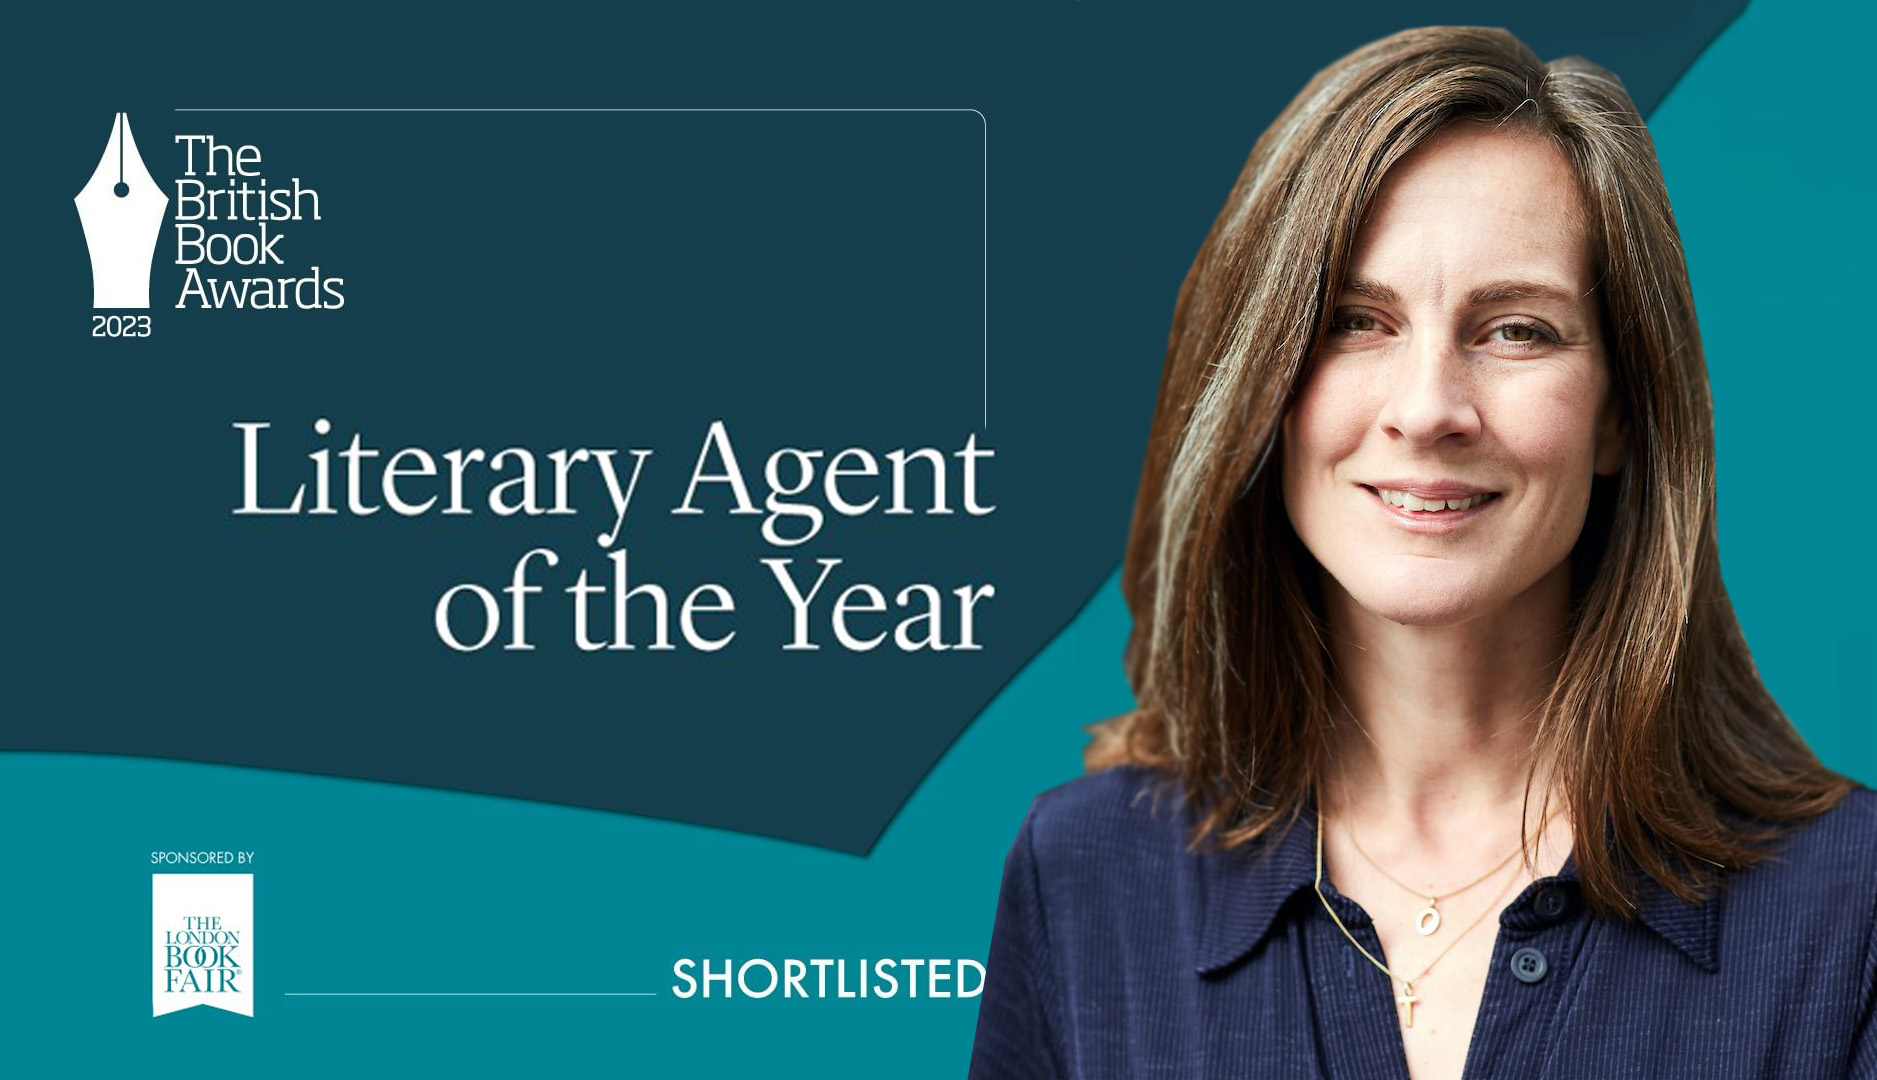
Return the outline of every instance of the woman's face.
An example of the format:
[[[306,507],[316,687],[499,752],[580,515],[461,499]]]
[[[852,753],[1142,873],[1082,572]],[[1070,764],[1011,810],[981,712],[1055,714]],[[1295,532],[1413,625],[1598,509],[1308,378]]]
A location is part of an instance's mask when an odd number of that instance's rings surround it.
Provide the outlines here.
[[[1623,460],[1624,437],[1599,332],[1595,280],[1576,181],[1559,148],[1529,133],[1450,128],[1393,167],[1358,235],[1348,277],[1333,300],[1334,318],[1299,396],[1283,423],[1283,492],[1292,527],[1330,576],[1364,608],[1395,623],[1452,625],[1498,609],[1551,574],[1569,575],[1567,559],[1585,520],[1594,473],[1614,474]]]

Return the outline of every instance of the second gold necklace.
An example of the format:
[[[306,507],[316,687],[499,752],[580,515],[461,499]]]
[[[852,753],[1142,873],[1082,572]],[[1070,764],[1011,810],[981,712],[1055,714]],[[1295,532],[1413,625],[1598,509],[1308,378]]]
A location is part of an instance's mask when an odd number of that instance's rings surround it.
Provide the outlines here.
[[[1415,991],[1415,983],[1421,980],[1468,934],[1489,916],[1519,877],[1516,873],[1477,917],[1411,979],[1397,973],[1368,951],[1349,930],[1322,891],[1323,865],[1323,828],[1321,807],[1317,810],[1315,891],[1324,907],[1340,931],[1360,953],[1394,982],[1401,982],[1401,989],[1396,998],[1396,1004],[1404,1026],[1412,1029],[1415,1005],[1421,1000]]]
[[[1496,874],[1524,849],[1522,845],[1481,876],[1463,886],[1437,893],[1416,889],[1393,876],[1362,848],[1355,836],[1352,822],[1346,819],[1345,826],[1351,844],[1364,860],[1391,882],[1414,895],[1427,897],[1427,905],[1417,913],[1415,927],[1420,936],[1431,936],[1439,930],[1442,920],[1437,904],[1440,900],[1458,895],[1476,886]],[[1545,819],[1539,828],[1538,835],[1542,836],[1545,828],[1564,809],[1560,807]]]

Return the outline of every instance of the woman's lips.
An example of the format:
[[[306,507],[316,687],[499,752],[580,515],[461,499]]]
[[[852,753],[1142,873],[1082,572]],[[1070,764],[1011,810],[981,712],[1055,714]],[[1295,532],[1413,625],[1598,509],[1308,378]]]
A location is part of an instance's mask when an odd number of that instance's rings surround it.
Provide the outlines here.
[[[1377,489],[1364,485],[1359,485],[1372,503],[1396,523],[1412,531],[1432,533],[1444,533],[1463,526],[1492,510],[1502,499],[1500,493],[1494,493],[1480,503],[1463,510],[1412,510],[1394,505],[1383,499]]]

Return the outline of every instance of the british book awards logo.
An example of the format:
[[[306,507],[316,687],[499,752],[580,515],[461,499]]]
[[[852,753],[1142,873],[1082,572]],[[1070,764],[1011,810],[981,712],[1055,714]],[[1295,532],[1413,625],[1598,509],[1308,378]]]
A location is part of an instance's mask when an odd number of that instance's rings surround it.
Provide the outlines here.
[[[209,132],[177,134],[170,140],[182,150],[183,170],[167,191],[150,173],[138,149],[127,114],[119,112],[92,177],[74,198],[90,257],[94,310],[150,310],[152,270],[174,193],[173,262],[183,273],[171,307],[180,310],[337,310],[345,306],[344,279],[313,265],[301,265],[292,238],[322,219],[319,191],[294,175],[271,185],[259,145],[224,142]],[[92,337],[151,338],[150,314],[93,314]]]
[[[153,970],[153,1017],[204,1004],[252,1017],[254,1012],[253,874],[185,873],[181,874],[152,874]]]
[[[151,176],[137,150],[126,113],[116,113],[113,129],[92,177],[74,199],[90,254],[93,284],[93,307],[104,309],[149,309],[149,286],[152,263],[169,198]]]

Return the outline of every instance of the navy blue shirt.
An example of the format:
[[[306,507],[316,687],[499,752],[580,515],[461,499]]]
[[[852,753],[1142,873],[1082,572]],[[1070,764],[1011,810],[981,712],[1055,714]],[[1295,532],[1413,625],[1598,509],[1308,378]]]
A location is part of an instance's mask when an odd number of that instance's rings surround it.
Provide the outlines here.
[[[1314,892],[1316,819],[1313,804],[1282,838],[1265,837],[1229,852],[1186,853],[1190,816],[1176,792],[1141,795],[1159,774],[1128,766],[1082,777],[1037,797],[1005,862],[969,1075],[975,1078],[1252,1077],[1408,1078],[1393,982],[1350,947]],[[1558,874],[1531,882],[1501,913],[1490,967],[1465,1065],[1466,1078],[1877,1078],[1877,792],[1860,785],[1838,807],[1788,834],[1775,859],[1729,876],[1718,894],[1701,904],[1686,902],[1637,873],[1638,920],[1591,918],[1584,907],[1573,854]],[[1363,947],[1386,961],[1370,915],[1324,880],[1324,894]]]

